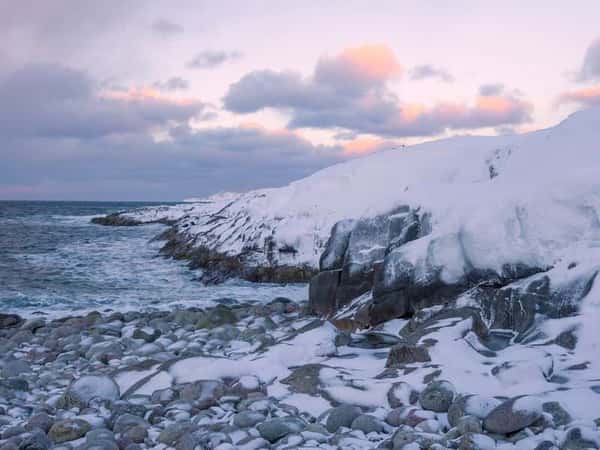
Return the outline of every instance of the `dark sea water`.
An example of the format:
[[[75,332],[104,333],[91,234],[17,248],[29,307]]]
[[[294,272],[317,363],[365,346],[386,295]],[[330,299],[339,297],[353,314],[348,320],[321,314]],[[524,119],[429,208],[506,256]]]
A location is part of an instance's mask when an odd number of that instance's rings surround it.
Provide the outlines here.
[[[141,206],[153,205],[149,203],[87,202],[34,202],[0,201],[0,312],[15,312],[26,315],[35,314],[62,315],[94,309],[102,310],[146,309],[211,304],[222,298],[233,298],[243,301],[267,301],[280,295],[298,300],[306,297],[306,287],[302,285],[287,286],[256,284],[232,281],[221,286],[206,287],[194,280],[197,274],[188,270],[185,264],[156,256],[161,244],[149,241],[163,229],[163,225],[155,224],[136,227],[106,227],[89,223],[92,217]]]

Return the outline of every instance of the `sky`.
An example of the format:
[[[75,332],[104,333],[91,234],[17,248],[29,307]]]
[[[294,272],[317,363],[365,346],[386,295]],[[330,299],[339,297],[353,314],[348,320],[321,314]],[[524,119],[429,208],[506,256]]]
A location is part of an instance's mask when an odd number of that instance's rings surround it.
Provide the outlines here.
[[[0,199],[73,200],[137,200],[174,201],[222,192],[281,186],[330,165],[373,152],[455,135],[522,133],[554,125],[573,112],[600,103],[600,3],[596,0],[545,0],[482,2],[478,0],[352,1],[260,1],[58,0],[50,2],[0,0]]]

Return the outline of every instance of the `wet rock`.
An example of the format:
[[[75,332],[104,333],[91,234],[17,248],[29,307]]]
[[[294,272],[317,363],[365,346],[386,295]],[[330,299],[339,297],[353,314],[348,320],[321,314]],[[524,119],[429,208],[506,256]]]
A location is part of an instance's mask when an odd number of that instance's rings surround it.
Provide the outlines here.
[[[419,346],[404,344],[397,344],[391,348],[386,363],[386,368],[396,368],[407,364],[427,362],[431,361],[428,351],[424,346]]]
[[[62,443],[72,441],[80,438],[86,435],[86,434],[91,428],[90,424],[86,421],[81,419],[68,419],[55,422],[50,429],[47,436],[55,443]]]
[[[484,420],[483,425],[486,430],[493,433],[504,434],[514,433],[531,425],[541,417],[542,413],[542,405],[538,400],[530,397],[517,397],[504,402],[492,410]]]
[[[419,402],[424,409],[436,412],[447,412],[451,405],[455,395],[455,390],[452,384],[447,381],[442,380],[438,381],[434,381],[428,384],[424,390],[420,393]]]
[[[0,313],[0,330],[4,329],[13,328],[19,327],[25,320],[19,316],[15,314],[6,314]]]
[[[291,433],[298,433],[304,430],[306,424],[301,420],[294,417],[284,417],[282,418],[277,418],[268,420],[259,424],[257,427],[261,437],[272,443]]]
[[[126,216],[122,215],[118,213],[114,213],[106,216],[98,217],[94,217],[91,219],[91,223],[106,226],[135,226],[142,225],[142,222]]]
[[[362,414],[362,410],[359,407],[351,405],[341,405],[331,409],[327,418],[326,425],[327,430],[332,433],[336,432],[341,427],[345,427],[350,428],[355,419]]]

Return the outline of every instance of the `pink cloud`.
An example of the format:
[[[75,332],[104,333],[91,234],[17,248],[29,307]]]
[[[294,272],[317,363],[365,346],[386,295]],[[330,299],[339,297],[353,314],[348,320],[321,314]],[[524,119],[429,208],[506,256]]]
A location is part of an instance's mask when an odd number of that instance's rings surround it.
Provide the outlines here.
[[[345,61],[367,77],[376,81],[384,81],[388,79],[400,76],[402,73],[402,68],[392,50],[387,45],[374,44],[345,49],[338,57],[339,60]]]
[[[585,105],[590,106],[600,105],[600,87],[589,87],[567,92],[561,95],[558,100],[558,103],[577,103]]]

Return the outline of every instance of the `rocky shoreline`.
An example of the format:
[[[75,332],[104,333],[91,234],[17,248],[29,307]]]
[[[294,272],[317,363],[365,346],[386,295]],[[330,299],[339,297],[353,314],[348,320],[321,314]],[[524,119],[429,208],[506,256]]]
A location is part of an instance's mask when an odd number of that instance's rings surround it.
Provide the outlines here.
[[[51,320],[0,314],[0,450],[27,449],[215,449],[372,449],[534,449],[538,450],[600,448],[600,420],[573,417],[567,404],[539,396],[488,396],[458,388],[462,380],[449,378],[436,354],[440,332],[459,331],[469,343],[468,330],[481,333],[482,324],[474,319],[476,312],[466,309],[424,310],[409,321],[392,321],[358,333],[343,332],[309,313],[308,305],[278,298],[267,304],[240,304],[230,300],[208,309],[192,308],[171,311],[123,312],[97,312]],[[566,386],[558,359],[544,375],[559,387]],[[511,371],[506,363],[486,368],[493,378]],[[600,394],[600,381],[589,389],[588,397]],[[493,361],[491,346],[477,351]]]

